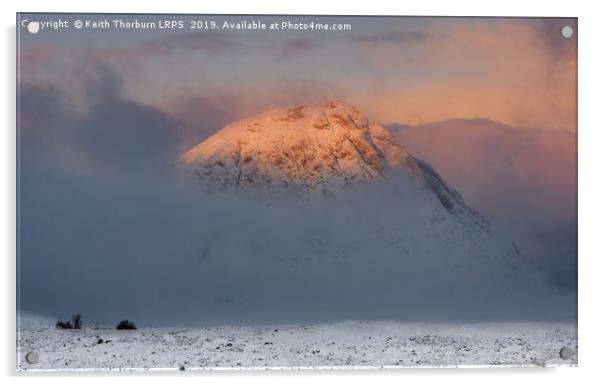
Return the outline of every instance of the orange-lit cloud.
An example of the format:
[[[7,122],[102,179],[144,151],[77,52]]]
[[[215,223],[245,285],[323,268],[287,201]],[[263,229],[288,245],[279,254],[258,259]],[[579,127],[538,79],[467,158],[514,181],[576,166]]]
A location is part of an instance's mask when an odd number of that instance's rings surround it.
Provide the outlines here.
[[[577,152],[577,135],[566,131],[526,129],[512,127],[486,119],[453,119],[424,125],[397,128],[393,125],[391,128],[402,144],[413,154],[428,161],[465,195],[469,203],[483,206],[478,209],[499,215],[513,212],[511,205],[516,205],[515,195],[521,195],[527,210],[534,211],[543,219],[576,216]]]
[[[400,141],[413,155],[426,160],[453,186],[461,192],[466,202],[484,215],[500,230],[516,243],[523,254],[528,256],[550,271],[555,278],[564,285],[575,285],[569,278],[574,277],[577,242],[576,228],[577,214],[577,135],[566,131],[527,129],[511,127],[485,119],[453,119],[425,125],[390,127]]]
[[[104,42],[97,47],[69,46],[71,62],[54,67],[35,66],[27,76],[57,79],[57,72],[64,69],[66,76],[61,81],[63,87],[68,87],[74,73],[84,73],[91,64],[106,63],[115,68],[124,78],[124,94],[134,100],[176,113],[191,100],[208,100],[216,104],[222,103],[223,95],[231,95],[237,102],[228,106],[234,119],[269,108],[298,103],[316,103],[326,99],[337,98],[354,105],[374,120],[383,123],[421,124],[452,118],[484,117],[514,126],[576,130],[576,83],[577,77],[576,34],[570,39],[561,38],[560,27],[568,23],[577,28],[575,19],[510,19],[425,18],[412,20],[412,27],[403,31],[403,19],[380,26],[377,18],[371,28],[342,35],[284,35],[197,33],[150,37],[146,40]],[[30,47],[21,54],[22,62],[32,63],[56,58],[52,50]]]
[[[372,53],[366,60],[375,68],[396,66],[400,74],[420,68],[422,73],[416,81],[402,86],[393,75],[380,93],[355,92],[350,99],[380,121],[419,124],[457,117],[463,118],[486,117],[512,125],[576,129],[576,84],[577,80],[576,53],[576,36],[567,41],[560,36],[560,23],[526,22],[504,22],[491,20],[467,23],[457,22],[450,28],[432,30],[440,38],[421,41],[422,46],[408,53],[417,56],[407,59],[405,49],[395,49],[390,45],[378,45],[371,49]],[[361,86],[367,86],[369,79],[360,79]]]

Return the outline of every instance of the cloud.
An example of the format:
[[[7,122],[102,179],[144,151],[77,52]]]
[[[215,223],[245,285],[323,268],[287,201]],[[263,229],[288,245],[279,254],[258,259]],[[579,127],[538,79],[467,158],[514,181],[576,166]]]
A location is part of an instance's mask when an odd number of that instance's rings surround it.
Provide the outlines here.
[[[577,106],[576,101],[576,35],[567,40],[559,34],[560,26],[568,24],[577,29],[575,19],[449,18],[426,19],[408,31],[398,31],[393,23],[379,33],[363,31],[323,38],[312,36],[283,35],[279,36],[245,33],[237,35],[225,32],[191,33],[151,37],[146,40],[104,44],[102,48],[70,47],[72,56],[83,57],[86,64],[109,63],[118,70],[124,81],[124,93],[134,100],[174,112],[181,108],[168,105],[189,95],[212,99],[209,90],[220,95],[235,95],[244,105],[257,104],[259,110],[280,104],[282,100],[298,100],[297,95],[304,94],[308,99],[300,102],[337,98],[355,105],[375,121],[420,124],[451,118],[486,117],[516,127],[535,127],[576,131]],[[60,68],[36,68],[36,74],[51,72],[46,78],[52,78]],[[307,93],[307,83],[330,85]],[[63,67],[78,67],[73,62]],[[31,77],[31,70],[23,70]]]
[[[168,111],[176,116],[186,125],[189,141],[189,148],[208,135],[216,132],[226,124],[275,108],[282,108],[297,104],[303,104],[310,100],[316,102],[324,101],[334,98],[337,93],[337,88],[329,82],[307,77],[299,76],[294,78],[284,76],[272,78],[260,87],[255,87],[256,79],[252,78],[237,81],[237,90],[227,90],[212,86],[205,86],[190,90],[180,90],[177,96],[165,101],[161,106],[162,110]]]
[[[186,136],[184,139],[185,146],[182,150],[188,149],[191,144],[197,143],[216,132],[227,124],[233,121],[237,117],[235,111],[236,97],[224,97],[220,100],[214,100],[217,98],[206,95],[193,95],[180,103],[177,110],[174,114],[184,126]]]
[[[42,65],[55,58],[63,52],[62,48],[53,44],[37,44],[25,47],[17,47],[17,54],[19,69],[23,70],[36,65]]]
[[[150,171],[161,165],[165,168],[177,158],[180,137],[178,122],[171,116],[153,107],[141,105],[134,102],[119,99],[112,101],[104,101],[94,106],[86,118],[80,121],[73,129],[73,142],[97,167],[113,171],[120,170],[136,170],[137,172]]]
[[[252,36],[244,36],[235,38],[232,34],[204,31],[198,32],[153,38],[119,47],[98,48],[91,51],[85,55],[85,60],[93,63],[104,62],[135,65],[140,65],[144,60],[155,59],[170,55],[193,55],[200,52],[215,55],[245,54],[254,51],[264,52],[273,57],[286,59],[309,52],[319,45],[319,39],[306,37],[270,39],[265,36],[259,39]]]
[[[38,170],[23,177],[20,225],[20,309],[63,318],[79,311],[88,322],[101,321],[113,323],[126,317],[143,326],[193,326],[213,324],[258,324],[320,322],[349,319],[399,319],[411,321],[554,320],[573,317],[574,297],[560,295],[554,288],[539,287],[537,272],[518,277],[512,269],[501,269],[486,256],[474,253],[473,245],[460,236],[449,237],[450,227],[461,232],[442,207],[403,178],[347,189],[334,199],[293,200],[278,196],[252,197],[236,194],[207,194],[188,176],[170,175],[139,180],[128,178],[112,184],[106,177],[64,175],[53,172],[40,174]],[[436,216],[438,225],[433,226],[432,218]],[[457,265],[450,275],[450,264]]]
[[[371,44],[363,44],[361,61],[375,74],[367,77],[359,76],[349,81],[349,102],[359,106],[374,119],[383,122],[402,122],[410,124],[421,124],[451,118],[465,118],[486,117],[511,125],[576,130],[576,84],[577,78],[576,55],[576,36],[566,40],[559,35],[559,24],[574,24],[574,19],[561,19],[550,21],[539,19],[437,19],[429,23],[429,38],[410,46],[390,44],[391,39],[386,33],[370,37]],[[351,90],[359,88],[364,89],[360,94]]]
[[[295,38],[285,42],[282,46],[278,48],[280,56],[284,58],[289,58],[293,56],[297,56],[301,55],[306,54],[315,47],[316,43],[317,43],[315,39],[307,38]]]
[[[44,131],[49,134],[52,130],[59,129],[67,123],[70,119],[64,98],[59,87],[55,85],[40,85],[28,83],[23,83],[19,85],[18,111],[19,129],[20,135],[25,136],[33,135],[37,132]]]
[[[372,48],[376,46],[390,45],[404,45],[410,43],[422,44],[427,43],[429,40],[437,38],[433,34],[422,31],[412,31],[408,32],[387,32],[376,34],[353,35],[347,38],[352,42],[363,46],[367,46]]]
[[[139,173],[166,168],[177,159],[183,134],[181,124],[177,118],[154,107],[141,104],[122,97],[122,79],[111,67],[99,65],[87,78],[83,94],[85,111],[81,113],[74,113],[73,102],[61,87],[57,85],[46,86],[33,83],[22,83],[19,97],[20,107],[20,125],[21,159],[26,163],[37,162],[53,164],[57,167],[88,172],[107,172],[115,174]]]
[[[87,168],[88,164],[87,156],[73,146],[71,137],[72,127],[77,124],[79,118],[60,86],[22,82],[19,86],[18,107],[18,159],[21,165],[26,164],[47,164],[51,163],[59,167],[82,171]]]
[[[577,164],[577,143],[575,134],[568,132],[520,128],[512,127],[486,119],[454,119],[424,125],[412,126],[389,125],[402,144],[414,155],[429,162],[455,187],[462,193],[466,201],[481,212],[517,243],[525,255],[538,267],[547,271],[556,282],[568,287],[576,288]]]
[[[122,62],[134,61],[138,62],[153,57],[165,55],[188,53],[203,52],[214,54],[220,54],[235,49],[242,48],[237,39],[232,39],[229,35],[207,31],[173,35],[164,35],[158,38],[147,39],[141,42],[130,44],[120,47],[99,48],[92,51],[86,55],[86,59],[92,62],[109,62],[113,61]]]

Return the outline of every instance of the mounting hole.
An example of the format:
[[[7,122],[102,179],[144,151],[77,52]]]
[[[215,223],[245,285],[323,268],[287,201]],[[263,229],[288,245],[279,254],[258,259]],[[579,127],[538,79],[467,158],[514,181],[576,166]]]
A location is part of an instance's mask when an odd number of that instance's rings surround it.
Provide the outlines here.
[[[561,358],[566,360],[569,359],[575,355],[575,352],[571,349],[567,347],[563,347],[560,351],[559,354]]]
[[[562,27],[560,32],[563,37],[568,39],[568,38],[572,37],[574,32],[572,27],[568,25],[566,25]]]
[[[40,26],[39,22],[35,21],[32,21],[27,24],[27,30],[32,34],[38,33]]]
[[[30,364],[35,364],[39,363],[39,356],[37,352],[31,351],[32,352],[28,352],[25,356],[25,360]]]

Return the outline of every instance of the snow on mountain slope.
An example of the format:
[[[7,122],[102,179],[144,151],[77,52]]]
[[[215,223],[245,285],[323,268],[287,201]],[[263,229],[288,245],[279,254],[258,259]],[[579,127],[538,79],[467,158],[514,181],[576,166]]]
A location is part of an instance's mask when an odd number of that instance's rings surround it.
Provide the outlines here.
[[[432,191],[447,210],[458,215],[469,214],[479,225],[486,225],[485,221],[475,212],[465,205],[461,196],[438,175],[432,167],[425,162],[415,158],[404,149],[389,131],[377,124],[370,121],[355,108],[342,102],[331,101],[321,106],[308,106],[302,105],[286,109],[272,110],[254,117],[229,124],[216,134],[196,146],[182,156],[182,161],[192,169],[198,178],[215,188],[242,188],[250,186],[261,188],[272,186],[291,188],[296,191],[320,192],[327,195],[347,185],[384,178],[390,169],[399,169],[418,184]]]
[[[230,124],[183,155],[181,161],[202,183],[220,191],[291,191],[287,195],[308,194],[312,199],[279,200],[270,198],[268,203],[232,201],[227,203],[214,203],[204,216],[225,224],[222,232],[211,229],[203,255],[204,272],[225,276],[229,285],[239,291],[224,300],[252,306],[267,314],[275,302],[293,314],[326,314],[322,319],[358,319],[376,317],[423,319],[461,319],[465,317],[496,319],[545,319],[553,313],[572,314],[571,298],[561,298],[525,262],[514,245],[499,237],[481,216],[465,204],[461,196],[427,163],[415,158],[383,127],[368,120],[355,108],[340,102],[330,102],[320,106],[304,106],[275,110]],[[225,202],[234,195],[224,195]]]

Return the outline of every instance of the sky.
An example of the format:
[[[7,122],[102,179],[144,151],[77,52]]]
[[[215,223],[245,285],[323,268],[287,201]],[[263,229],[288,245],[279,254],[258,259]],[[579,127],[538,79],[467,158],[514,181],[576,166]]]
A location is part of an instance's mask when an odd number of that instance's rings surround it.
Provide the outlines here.
[[[21,14],[17,22],[30,21],[136,19],[140,21],[183,20],[185,28],[176,30],[44,29],[35,34],[17,30],[20,240],[20,294],[23,308],[57,315],[72,312],[71,304],[95,296],[94,291],[73,288],[93,281],[100,288],[110,276],[116,284],[101,304],[123,294],[134,299],[114,305],[114,313],[126,313],[137,296],[128,279],[141,259],[119,265],[119,255],[128,253],[127,244],[145,244],[151,255],[166,244],[180,243],[182,255],[201,253],[196,245],[187,243],[199,226],[189,209],[196,187],[185,182],[176,167],[178,156],[228,123],[271,108],[336,99],[352,104],[372,120],[388,127],[412,153],[428,162],[503,233],[515,241],[534,267],[544,272],[553,284],[570,291],[576,288],[576,246],[577,28],[576,19],[499,18],[334,17]],[[352,28],[345,31],[282,31],[192,30],[189,23],[197,21],[237,21],[346,23]],[[168,234],[168,225],[190,221],[188,229]],[[576,35],[566,40],[559,33],[563,25],[572,25]],[[59,291],[73,300],[56,299]],[[70,250],[87,251],[71,255]]]

